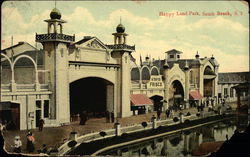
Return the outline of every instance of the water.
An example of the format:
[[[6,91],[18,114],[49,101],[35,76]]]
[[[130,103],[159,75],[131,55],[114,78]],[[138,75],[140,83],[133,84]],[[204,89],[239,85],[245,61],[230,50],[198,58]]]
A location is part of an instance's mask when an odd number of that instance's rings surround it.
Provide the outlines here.
[[[145,155],[166,156],[170,156],[187,157],[192,156],[192,151],[198,148],[200,144],[204,142],[225,141],[227,134],[229,139],[233,134],[236,129],[235,120],[226,120],[228,121],[219,122],[204,126],[184,131],[180,131],[180,132],[163,137],[155,139],[141,143],[126,146],[108,151],[103,153],[104,155],[123,156],[134,156]]]

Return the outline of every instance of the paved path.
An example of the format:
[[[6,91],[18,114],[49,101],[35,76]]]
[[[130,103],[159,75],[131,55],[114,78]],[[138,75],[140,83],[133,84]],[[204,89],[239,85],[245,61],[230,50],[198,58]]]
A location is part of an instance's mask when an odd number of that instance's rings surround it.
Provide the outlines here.
[[[68,139],[70,132],[75,131],[80,135],[83,135],[92,132],[100,132],[100,131],[108,129],[113,128],[114,124],[112,123],[106,123],[106,119],[104,118],[93,118],[91,119],[87,120],[86,125],[79,125],[79,122],[73,122],[69,125],[62,126],[58,127],[49,127],[45,128],[42,132],[38,131],[38,129],[33,129],[31,130],[34,135],[35,139],[35,146],[36,148],[35,153],[41,148],[42,144],[45,144],[49,147],[47,148],[52,147],[59,146],[62,144]],[[13,143],[14,138],[16,135],[20,135],[22,143],[23,143],[22,150],[23,153],[26,153],[26,137],[27,131],[25,130],[21,130],[23,131],[5,131],[3,132],[5,141],[6,142],[5,147],[8,152],[12,151],[11,146]],[[153,113],[142,114],[144,115],[139,115],[123,118],[118,118],[118,122],[122,125],[120,126],[126,126],[134,124],[140,124],[140,123],[145,121],[150,122],[153,114],[156,116],[156,112],[151,112]],[[178,112],[183,112],[185,115],[188,111],[192,114],[196,114],[197,110],[196,108],[189,108],[191,109],[186,109],[181,111],[175,112],[174,115],[176,116],[180,113]],[[165,113],[161,113],[161,119],[166,119],[166,117]],[[205,111],[207,111],[207,108],[205,108]]]

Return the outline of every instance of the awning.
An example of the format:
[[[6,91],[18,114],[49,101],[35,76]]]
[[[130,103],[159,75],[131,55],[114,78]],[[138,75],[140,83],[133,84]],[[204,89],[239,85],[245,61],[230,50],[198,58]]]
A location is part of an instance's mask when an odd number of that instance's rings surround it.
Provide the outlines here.
[[[199,92],[200,91],[194,90],[192,91],[190,91],[189,94],[189,98],[194,100],[198,100],[203,98]]]
[[[147,95],[143,94],[132,94],[131,97],[131,105],[134,106],[140,106],[149,105],[153,105],[152,101],[151,101]]]

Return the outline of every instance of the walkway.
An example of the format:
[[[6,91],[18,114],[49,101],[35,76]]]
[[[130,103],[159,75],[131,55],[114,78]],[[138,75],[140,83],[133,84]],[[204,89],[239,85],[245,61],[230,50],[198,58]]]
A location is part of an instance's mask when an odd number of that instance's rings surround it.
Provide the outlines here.
[[[73,122],[69,125],[62,126],[58,127],[51,127],[43,128],[45,129],[41,132],[36,129],[31,130],[34,135],[35,139],[35,145],[36,149],[34,153],[38,153],[36,152],[41,148],[42,144],[46,144],[48,148],[58,147],[59,146],[63,144],[68,139],[70,132],[75,131],[79,134],[77,135],[82,135],[87,134],[93,132],[100,132],[100,131],[108,129],[113,128],[114,124],[112,123],[106,123],[106,119],[104,118],[92,118],[94,119],[89,119],[86,123],[86,125],[79,125],[79,122]],[[26,136],[27,132],[28,131],[25,130],[21,131],[5,131],[3,132],[5,141],[6,150],[10,152],[12,151],[11,146],[13,143],[14,138],[16,135],[20,135],[22,143],[23,143],[22,150],[23,153],[26,153]],[[122,125],[120,126],[126,126],[135,124],[139,124],[145,121],[150,122],[153,114],[156,116],[156,112],[151,112],[153,113],[142,114],[144,115],[139,115],[123,118],[118,118],[118,122]],[[181,111],[185,114],[189,112],[192,114],[196,114],[197,110],[196,108],[189,108],[191,109],[186,109]],[[166,117],[165,113],[161,113],[161,119],[166,119]],[[178,115],[180,111],[178,111],[178,112],[174,113],[176,117]],[[209,109],[205,108],[205,112]],[[234,108],[234,104],[232,107]]]

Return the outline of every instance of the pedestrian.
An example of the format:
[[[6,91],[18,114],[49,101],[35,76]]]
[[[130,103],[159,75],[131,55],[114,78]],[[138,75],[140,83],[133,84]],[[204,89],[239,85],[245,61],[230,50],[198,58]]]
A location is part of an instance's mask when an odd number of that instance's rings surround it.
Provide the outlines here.
[[[39,131],[42,131],[43,129],[44,123],[45,123],[43,119],[40,119],[39,122]]]
[[[160,120],[161,110],[158,109],[157,112],[157,119]]]
[[[166,112],[166,117],[169,118],[170,114],[170,109],[167,109]]]
[[[34,152],[35,147],[34,146],[35,138],[33,136],[32,132],[28,132],[27,137],[27,148],[28,152]]]
[[[87,116],[85,111],[82,111],[81,115],[80,113],[80,125],[85,125],[85,124],[87,120]]]
[[[111,113],[111,118],[113,124],[115,120],[114,114],[113,110]]]
[[[154,114],[151,118],[151,122],[155,121],[153,120],[157,118],[155,116]]]
[[[15,136],[14,145],[14,150],[12,150],[16,153],[21,153],[21,149],[22,143],[20,139],[20,136]]]

